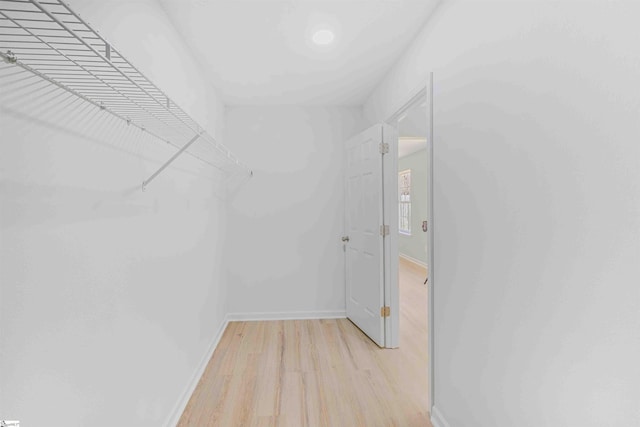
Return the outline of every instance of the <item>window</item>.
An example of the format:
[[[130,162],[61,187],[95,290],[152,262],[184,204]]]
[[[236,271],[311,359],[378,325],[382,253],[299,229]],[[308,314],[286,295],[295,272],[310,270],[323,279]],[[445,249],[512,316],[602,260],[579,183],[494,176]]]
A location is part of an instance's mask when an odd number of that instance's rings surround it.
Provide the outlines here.
[[[399,198],[399,233],[411,235],[411,170],[406,170],[399,173],[399,192],[398,190]]]

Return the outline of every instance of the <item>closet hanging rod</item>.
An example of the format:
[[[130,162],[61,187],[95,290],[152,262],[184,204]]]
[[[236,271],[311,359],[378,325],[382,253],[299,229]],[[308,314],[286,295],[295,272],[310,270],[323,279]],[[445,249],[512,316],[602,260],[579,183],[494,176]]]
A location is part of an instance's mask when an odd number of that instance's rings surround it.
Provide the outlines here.
[[[97,107],[111,114],[119,119],[124,121],[129,125],[133,126],[175,147],[181,149],[155,173],[148,179],[143,182],[143,192],[147,185],[161,172],[191,145],[202,134],[199,134],[191,141],[182,148],[174,142],[170,141],[138,124],[134,120],[129,117],[125,117],[119,114],[89,98],[75,91],[66,85],[62,84],[46,75],[22,63],[16,59],[9,50],[8,55],[0,51],[0,58],[8,63],[16,65],[47,81],[52,84]],[[188,154],[205,163],[217,169],[222,169],[221,167],[213,163],[194,153],[188,153]],[[228,150],[224,151],[219,145],[215,147],[227,156],[230,156]],[[135,116],[135,110],[128,110],[132,112],[131,116]],[[249,170],[249,175],[253,177],[253,172]]]
[[[145,132],[179,149],[154,175],[145,181],[145,186],[181,154],[186,153],[226,174],[236,174],[241,171],[252,177],[251,171],[236,158],[228,149],[213,138],[194,120],[74,11],[63,0],[0,0],[0,59],[24,70]],[[180,142],[188,139],[189,143],[182,146]]]
[[[150,94],[141,86],[115,65],[111,60],[111,45],[101,37],[98,38],[105,44],[105,56],[102,55],[94,46],[78,35],[69,27],[55,16],[43,7],[38,0],[29,0],[35,5],[52,20],[54,21],[75,38],[83,44],[98,57],[101,61],[93,61],[97,63],[106,63],[111,65],[113,69],[119,73],[145,94],[155,101],[162,105],[157,99]],[[70,14],[83,24],[87,26],[89,25],[70,9],[64,2],[60,1],[69,11],[71,13],[63,13],[66,15]],[[189,126],[180,117],[174,114],[177,119]],[[195,132],[200,132],[200,129],[196,129],[190,128]],[[58,37],[65,37],[63,36],[55,36]]]
[[[124,121],[128,124],[147,132],[158,139],[159,139],[180,149],[180,147],[168,140],[166,140],[150,131],[146,130],[143,126],[139,125],[135,122],[126,117],[122,116],[93,100],[63,84],[62,84],[46,75],[19,61],[11,51],[7,51],[6,53],[0,51],[0,57],[4,62],[17,65],[23,69],[30,72],[44,80],[60,88],[105,111]],[[5,2],[10,0],[1,0]]]

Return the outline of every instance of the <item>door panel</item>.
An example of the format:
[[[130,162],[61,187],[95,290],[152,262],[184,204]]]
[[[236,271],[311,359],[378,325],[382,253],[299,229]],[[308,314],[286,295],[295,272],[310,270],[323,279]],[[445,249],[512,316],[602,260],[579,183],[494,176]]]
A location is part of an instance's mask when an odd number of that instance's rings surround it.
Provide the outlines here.
[[[383,223],[383,190],[382,155],[378,149],[383,141],[383,132],[382,125],[377,125],[351,139],[346,143],[347,157],[345,176],[346,195],[345,206],[345,230],[349,240],[346,244],[346,289],[347,317],[375,342],[380,346],[384,346],[384,319],[381,315],[381,309],[384,305],[384,240],[380,233],[380,227]]]

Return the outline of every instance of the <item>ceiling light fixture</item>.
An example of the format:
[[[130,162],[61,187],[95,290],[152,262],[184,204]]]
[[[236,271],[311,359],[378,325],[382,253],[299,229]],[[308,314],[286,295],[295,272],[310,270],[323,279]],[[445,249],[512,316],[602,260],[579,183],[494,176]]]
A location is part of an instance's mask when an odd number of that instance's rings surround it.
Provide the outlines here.
[[[335,37],[334,33],[330,30],[326,29],[317,30],[313,35],[312,39],[315,44],[320,45],[329,45],[334,41]]]

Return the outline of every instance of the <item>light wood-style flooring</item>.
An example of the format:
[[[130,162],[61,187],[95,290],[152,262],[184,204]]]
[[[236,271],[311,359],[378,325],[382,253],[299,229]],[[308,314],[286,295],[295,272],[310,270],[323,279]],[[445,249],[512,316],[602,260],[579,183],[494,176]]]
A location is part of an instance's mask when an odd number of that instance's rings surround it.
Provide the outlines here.
[[[268,426],[289,427],[417,427],[432,426],[428,419],[427,398],[427,291],[423,283],[426,271],[422,268],[401,258],[400,265],[400,349],[380,349],[347,319],[243,322],[230,322],[180,420],[179,426],[256,427]]]

